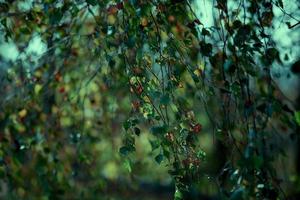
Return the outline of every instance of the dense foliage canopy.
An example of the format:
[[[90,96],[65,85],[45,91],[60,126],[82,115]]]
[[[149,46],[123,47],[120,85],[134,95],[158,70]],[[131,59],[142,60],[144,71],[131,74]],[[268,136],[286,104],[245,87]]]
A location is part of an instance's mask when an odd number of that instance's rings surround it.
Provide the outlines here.
[[[174,193],[174,199],[199,199],[203,198],[230,199],[285,199],[300,192],[299,181],[300,170],[296,169],[295,152],[288,147],[294,144],[290,140],[298,141],[300,114],[294,108],[283,103],[281,94],[271,75],[271,68],[274,63],[283,65],[281,50],[272,38],[275,7],[280,10],[284,16],[282,24],[293,31],[299,31],[297,18],[285,11],[283,0],[243,0],[237,1],[217,0],[213,2],[213,26],[209,26],[199,18],[194,2],[185,0],[74,0],[16,1],[10,0],[0,2],[1,42],[13,46],[14,52],[9,50],[8,46],[1,45],[2,56],[0,62],[0,174],[3,199],[153,199],[145,185],[154,180],[154,185],[161,191],[156,195],[163,195],[163,189]]]

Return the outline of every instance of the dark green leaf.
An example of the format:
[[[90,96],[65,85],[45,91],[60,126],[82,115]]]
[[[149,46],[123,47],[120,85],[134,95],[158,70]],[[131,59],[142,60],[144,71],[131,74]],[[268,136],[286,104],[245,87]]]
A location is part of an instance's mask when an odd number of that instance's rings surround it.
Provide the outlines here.
[[[231,194],[230,199],[231,200],[243,200],[244,199],[243,196],[244,192],[244,188],[241,187],[237,189]]]
[[[156,140],[149,140],[150,144],[152,148],[152,151],[156,150],[159,146],[159,142]]]
[[[300,111],[298,111],[294,113],[295,119],[299,127],[300,125]]]
[[[161,163],[163,159],[163,156],[164,155],[160,154],[155,157],[155,161],[159,164]]]
[[[134,133],[138,136],[139,136],[141,132],[139,128],[138,127],[134,127]]]
[[[234,41],[237,46],[240,46],[246,41],[250,38],[251,34],[250,35],[251,31],[251,27],[249,25],[245,25],[239,28],[237,33],[234,38]]]
[[[124,155],[125,156],[129,154],[130,150],[129,151],[128,147],[124,146],[119,149],[120,154]]]
[[[170,102],[170,98],[168,94],[163,95],[160,99],[160,103],[164,105],[168,105]]]
[[[177,188],[174,195],[174,199],[177,200],[182,200],[183,199],[183,195],[181,191],[178,189]]]
[[[161,135],[167,132],[167,128],[164,126],[155,126],[151,128],[151,132],[155,135]]]
[[[201,43],[200,41],[200,47],[201,53],[205,56],[210,56],[212,52],[212,44],[208,43],[202,41]]]
[[[55,9],[54,11],[49,14],[50,22],[52,25],[57,24],[59,24],[64,14],[61,10],[62,9]]]
[[[128,120],[124,122],[123,125],[124,129],[127,131],[131,126],[131,122]]]
[[[204,36],[210,36],[210,33],[207,29],[203,28],[201,34]]]
[[[86,0],[86,2],[90,5],[94,6],[97,5],[98,1],[96,0]]]

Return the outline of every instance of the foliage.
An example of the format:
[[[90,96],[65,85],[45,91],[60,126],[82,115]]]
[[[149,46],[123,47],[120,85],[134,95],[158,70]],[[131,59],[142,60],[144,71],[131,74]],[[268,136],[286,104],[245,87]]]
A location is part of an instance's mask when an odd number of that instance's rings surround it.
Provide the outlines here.
[[[149,134],[152,161],[166,166],[175,184],[174,199],[192,199],[195,189],[203,187],[202,181],[208,177],[211,185],[216,185],[219,197],[223,199],[269,199],[286,198],[277,177],[274,161],[282,150],[280,145],[273,147],[274,130],[269,127],[270,121],[276,121],[284,127],[295,129],[299,124],[299,112],[292,114],[286,111],[276,95],[277,90],[271,78],[270,67],[273,62],[280,62],[279,52],[271,37],[273,14],[272,9],[275,5],[284,10],[282,1],[242,1],[234,8],[228,6],[226,0],[217,0],[215,6],[216,26],[208,27],[197,18],[189,1],[181,0],[133,0],[113,1],[109,0],[47,1],[33,1],[30,9],[21,10],[17,1],[0,3],[2,32],[7,41],[13,41],[21,52],[29,45],[29,40],[38,35],[48,48],[41,57],[21,53],[15,62],[1,61],[9,67],[1,69],[1,87],[0,139],[1,179],[8,183],[9,197],[13,199],[54,199],[66,197],[91,199],[106,192],[105,181],[98,169],[103,162],[113,161],[117,165],[123,164],[120,174],[135,173],[134,164],[139,158],[136,142],[143,134]],[[206,134],[213,135],[215,144],[225,145],[224,155],[215,155],[227,159],[213,174],[206,171],[209,163],[200,138]],[[121,131],[123,142],[118,140]],[[100,141],[110,141],[109,145]]]

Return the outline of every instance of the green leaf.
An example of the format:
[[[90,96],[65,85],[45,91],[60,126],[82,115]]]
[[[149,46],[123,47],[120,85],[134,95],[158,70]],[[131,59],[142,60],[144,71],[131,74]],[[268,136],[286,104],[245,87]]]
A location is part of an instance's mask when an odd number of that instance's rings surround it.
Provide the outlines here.
[[[86,2],[90,5],[94,6],[97,5],[98,1],[96,0],[86,0]]]
[[[183,195],[181,191],[176,187],[176,190],[174,195],[174,199],[177,200],[182,200],[183,199]]]
[[[258,169],[262,167],[263,163],[263,158],[260,156],[253,156],[253,161],[254,167]]]
[[[138,127],[134,127],[134,133],[138,136],[139,136],[141,132],[139,128]]]
[[[240,27],[237,32],[236,36],[234,37],[234,41],[235,45],[239,46],[241,45],[250,38],[251,34],[251,27],[249,25],[245,25],[241,27]]]
[[[282,0],[278,0],[276,3],[278,3],[279,7],[284,8],[283,3],[283,1]]]
[[[168,94],[164,94],[160,99],[160,103],[164,105],[168,105],[170,102],[170,98]]]
[[[122,154],[124,156],[128,155],[130,153],[130,149],[128,147],[124,146],[119,149],[120,154]]]
[[[245,198],[243,198],[244,188],[240,187],[241,188],[236,189],[232,194],[230,197],[230,200],[241,200]]]
[[[205,56],[210,56],[210,55],[212,52],[212,46],[213,48],[212,44],[208,43],[202,41],[201,43],[200,41],[200,45],[201,53]]]
[[[132,126],[134,126],[138,124],[139,122],[139,120],[137,119],[132,119],[131,122]]]
[[[153,90],[155,91],[150,91],[149,94],[152,99],[156,99],[160,97],[161,95],[162,97],[162,93],[159,91]]]
[[[203,28],[201,34],[204,36],[210,36],[210,33],[207,29]]]
[[[167,132],[167,130],[166,126],[154,126],[151,128],[151,132],[155,135],[161,135]]]
[[[298,125],[300,126],[300,111],[296,111],[298,112],[294,112],[295,119]]]
[[[206,152],[200,149],[197,153],[197,157],[202,160],[205,160],[206,156]]]
[[[242,26],[242,22],[239,20],[235,20],[233,23],[233,28],[236,29],[240,28]]]
[[[126,41],[126,45],[130,48],[133,48],[135,46],[136,42],[136,41],[135,37],[131,37]]]
[[[170,159],[170,151],[165,147],[163,147],[163,154],[165,158]]]
[[[143,16],[149,16],[150,11],[151,13],[152,5],[150,4],[146,4],[142,6],[141,5],[141,10],[140,14]]]
[[[292,64],[291,69],[292,72],[296,74],[300,74],[300,59],[298,60]]]
[[[164,155],[160,154],[155,157],[155,161],[159,164],[161,163],[163,159],[163,156]]]
[[[128,119],[127,122],[126,120],[123,124],[123,127],[126,131],[130,128],[132,124],[131,123]]]
[[[31,32],[29,28],[27,27],[21,27],[20,30],[21,33],[24,34],[30,34]]]
[[[268,48],[266,51],[266,53],[267,59],[274,60],[278,58],[279,56],[279,51],[275,48]]]
[[[128,172],[131,172],[132,170],[130,160],[126,159],[123,164],[124,168],[128,170]]]
[[[233,73],[234,72],[236,68],[233,62],[232,61],[232,60],[225,59],[227,60],[225,61],[223,66],[225,71],[228,72]]]
[[[59,24],[59,23],[61,20],[64,14],[61,10],[62,9],[55,9],[54,11],[49,14],[49,16],[50,24],[54,25],[55,24]]]
[[[149,140],[149,141],[153,152],[155,150],[160,146],[158,141],[156,140]]]

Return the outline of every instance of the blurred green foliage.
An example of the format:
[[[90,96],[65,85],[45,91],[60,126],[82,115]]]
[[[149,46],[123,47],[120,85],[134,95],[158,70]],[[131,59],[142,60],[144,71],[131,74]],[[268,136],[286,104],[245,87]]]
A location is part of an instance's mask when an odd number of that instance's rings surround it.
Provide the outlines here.
[[[283,6],[281,1],[271,2],[266,0],[252,1],[238,5],[238,10],[230,10],[224,0],[216,1],[216,19],[221,24],[214,27],[207,27],[195,16],[190,2],[182,0],[149,1],[135,0],[113,1],[109,0],[63,1],[34,1],[29,9],[21,10],[18,1],[0,3],[2,33],[6,41],[13,41],[21,52],[15,61],[1,61],[0,138],[0,176],[4,199],[193,199],[213,197],[220,199],[277,199],[286,198],[277,176],[276,156],[283,154],[281,146],[274,143],[274,133],[268,122],[273,121],[292,131],[297,128],[298,113],[292,114],[286,111],[278,98],[276,89],[271,80],[269,66],[278,59],[279,52],[268,33],[272,28],[272,6]],[[40,56],[23,53],[33,37],[39,37],[47,48]],[[251,79],[255,84],[250,89]],[[289,191],[294,192],[298,189],[294,187]]]

